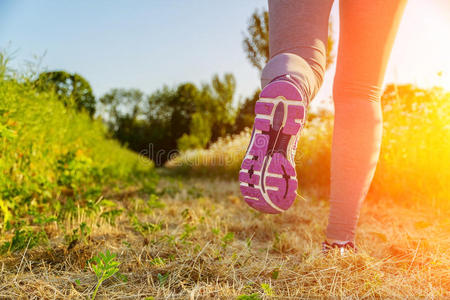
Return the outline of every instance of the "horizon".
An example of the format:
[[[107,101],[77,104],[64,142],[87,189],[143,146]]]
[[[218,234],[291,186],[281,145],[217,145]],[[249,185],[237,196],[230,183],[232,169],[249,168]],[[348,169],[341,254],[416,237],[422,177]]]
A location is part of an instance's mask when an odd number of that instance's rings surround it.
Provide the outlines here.
[[[258,72],[248,61],[242,46],[242,40],[250,16],[255,9],[268,8],[264,0],[216,2],[199,1],[191,2],[151,2],[139,1],[128,3],[121,1],[111,3],[103,0],[92,3],[86,1],[57,3],[49,1],[34,2],[23,0],[19,1],[3,1],[0,5],[0,48],[4,49],[9,44],[12,51],[17,51],[11,66],[21,68],[35,56],[43,56],[42,70],[63,70],[81,75],[89,81],[97,98],[113,88],[138,88],[148,95],[166,85],[174,86],[184,82],[200,83],[209,81],[214,74],[233,73],[237,83],[234,104],[252,95],[259,86]],[[450,51],[450,43],[442,37],[450,36],[450,5],[443,0],[436,0],[427,4],[418,0],[409,0],[392,52],[384,83],[410,83],[426,88],[437,85],[450,90],[450,59],[445,59]],[[329,107],[335,66],[335,62],[325,74],[324,83],[313,105]],[[339,26],[338,13],[338,1],[334,2],[330,18],[333,24],[333,35],[335,42],[334,55],[337,51]],[[201,13],[202,19],[191,17]]]

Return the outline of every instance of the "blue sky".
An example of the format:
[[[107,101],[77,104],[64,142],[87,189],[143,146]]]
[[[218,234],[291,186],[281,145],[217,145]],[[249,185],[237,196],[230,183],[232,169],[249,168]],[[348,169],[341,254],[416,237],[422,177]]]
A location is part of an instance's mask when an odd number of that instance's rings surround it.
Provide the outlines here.
[[[257,8],[267,7],[267,0],[157,0],[153,1],[133,0],[100,1],[0,0],[0,47],[16,51],[14,65],[19,65],[35,56],[44,56],[42,70],[62,69],[79,73],[89,80],[97,97],[115,87],[138,88],[149,94],[165,84],[172,85],[187,81],[198,83],[207,81],[216,73],[232,72],[238,81],[236,101],[251,94],[259,84],[257,71],[247,60],[242,47],[242,40],[249,16]],[[411,82],[424,86],[440,84],[450,89],[450,41],[450,7],[448,0],[409,0],[386,75],[386,82]],[[331,94],[332,79],[334,72],[332,67],[327,73],[325,83],[316,100],[328,99]],[[338,12],[336,2],[331,11],[336,36],[338,31]],[[438,71],[444,71],[442,78],[435,76]]]

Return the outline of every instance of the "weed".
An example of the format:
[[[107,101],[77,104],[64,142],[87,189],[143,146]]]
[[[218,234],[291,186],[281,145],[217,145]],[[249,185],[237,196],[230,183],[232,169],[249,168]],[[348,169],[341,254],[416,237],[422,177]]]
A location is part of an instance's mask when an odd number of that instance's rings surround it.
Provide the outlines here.
[[[278,268],[274,269],[271,273],[271,278],[275,280],[278,279],[280,270],[281,269]]]
[[[150,209],[163,208],[165,207],[165,204],[159,201],[159,197],[155,194],[151,194],[149,197],[148,202],[147,200],[147,205]]]
[[[180,239],[182,242],[186,242],[186,241],[192,234],[197,228],[197,227],[193,225],[185,224],[184,226],[184,230],[180,237]]]
[[[264,294],[265,294],[269,296],[273,296],[273,294],[274,294],[272,289],[269,284],[263,283],[261,285],[262,290],[263,288]]]
[[[158,273],[157,276],[158,281],[160,286],[164,285],[166,282],[169,276],[169,273],[164,274]]]
[[[165,260],[163,258],[157,257],[153,259],[150,262],[150,264],[158,266],[163,265],[165,264]]]
[[[234,233],[229,232],[223,236],[221,240],[222,242],[222,247],[225,249],[234,239]]]
[[[70,234],[66,234],[64,237],[65,242],[69,245],[69,249],[73,247],[76,243],[81,242],[87,244],[88,240],[88,238],[91,232],[91,228],[84,222],[82,222],[79,226],[78,228],[73,229],[71,233]]]
[[[116,259],[116,254],[110,253],[108,249],[105,253],[100,253],[96,256],[91,259],[89,265],[94,272],[97,278],[97,283],[93,293],[91,299],[95,299],[96,295],[101,284],[107,279],[111,277],[119,271],[119,267],[120,263],[114,259]]]
[[[195,199],[199,198],[203,196],[203,189],[200,188],[195,186],[191,186],[187,191],[188,195],[193,198]]]
[[[260,296],[256,293],[252,293],[254,294],[246,295],[241,295],[237,297],[237,300],[261,300]]]
[[[153,233],[161,230],[163,225],[163,223],[161,222],[157,224],[148,222],[141,222],[134,214],[131,218],[131,222],[133,226],[134,229],[144,235],[148,233]]]
[[[31,248],[40,243],[46,242],[48,239],[45,231],[41,231],[35,232],[26,228],[17,228],[14,230],[14,234],[10,241],[4,242],[0,247],[0,253],[3,254],[9,252],[15,252],[27,248]]]
[[[113,209],[102,213],[100,216],[100,217],[104,219],[110,224],[114,226],[116,225],[115,220],[116,222],[116,218],[120,216],[123,212],[123,210],[121,209]]]

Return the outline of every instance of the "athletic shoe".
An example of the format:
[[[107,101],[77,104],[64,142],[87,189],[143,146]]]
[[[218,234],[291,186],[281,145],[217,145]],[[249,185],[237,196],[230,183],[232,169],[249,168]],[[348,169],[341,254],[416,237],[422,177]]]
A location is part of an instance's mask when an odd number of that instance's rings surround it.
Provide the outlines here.
[[[357,248],[356,247],[353,243],[349,241],[343,244],[333,243],[331,244],[326,241],[325,240],[322,244],[322,252],[323,254],[327,254],[334,249],[338,249],[341,256],[343,256],[352,252],[357,252]]]
[[[295,162],[295,154],[300,133],[305,123],[307,103],[296,80],[287,74],[274,79],[261,91],[259,100],[255,103],[255,119],[250,142],[239,174],[240,188],[245,200],[252,208],[265,213],[277,214],[289,209],[296,197],[298,184],[296,175]]]

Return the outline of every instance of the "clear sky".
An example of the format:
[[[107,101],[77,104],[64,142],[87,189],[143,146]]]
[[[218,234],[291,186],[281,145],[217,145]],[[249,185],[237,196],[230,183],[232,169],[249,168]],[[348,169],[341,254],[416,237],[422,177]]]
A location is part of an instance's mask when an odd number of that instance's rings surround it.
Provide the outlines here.
[[[98,97],[113,87],[138,88],[149,94],[165,84],[172,85],[187,81],[198,83],[209,81],[213,74],[233,73],[237,80],[237,100],[250,95],[259,85],[258,72],[247,60],[242,47],[242,41],[249,17],[256,8],[267,7],[267,0],[156,0],[152,1],[138,0],[81,0],[77,1],[31,0],[0,0],[0,48],[8,47],[10,51],[16,50],[14,65],[20,64],[36,55],[41,56],[45,53],[42,65],[43,70],[63,69],[72,72],[77,72],[87,78]],[[450,0],[409,0],[394,47],[385,82],[412,82],[424,87],[439,84],[450,90]],[[324,86],[316,99],[321,100],[330,98],[334,67],[327,72]],[[339,27],[337,2],[334,4],[331,15],[336,41]],[[443,72],[441,77],[436,76],[439,71]]]

